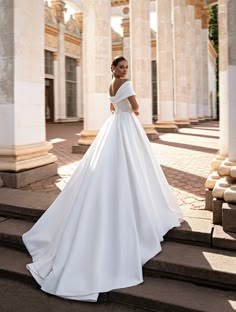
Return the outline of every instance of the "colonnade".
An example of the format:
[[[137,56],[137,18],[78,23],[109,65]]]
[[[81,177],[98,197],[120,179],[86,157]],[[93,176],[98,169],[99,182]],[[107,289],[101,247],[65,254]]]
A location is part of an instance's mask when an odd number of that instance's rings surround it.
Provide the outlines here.
[[[235,121],[236,111],[236,90],[235,86],[236,80],[236,29],[235,25],[236,3],[234,0],[219,0],[218,4],[219,42],[219,82],[220,104],[220,129],[219,152],[218,154],[212,162],[212,172],[209,176],[206,182],[206,186],[211,193],[214,199],[213,206],[208,208],[212,208],[215,215],[216,223],[221,222],[222,214],[217,210],[222,210],[222,203],[236,203],[236,125]],[[231,211],[230,219],[229,220],[230,228],[236,230],[236,209],[229,206],[226,208]]]
[[[30,181],[34,172],[39,172],[41,179],[43,170],[46,176],[50,170],[55,172],[56,157],[49,152],[51,144],[46,142],[45,133],[44,84],[44,0],[33,0],[11,1],[0,3],[1,12],[6,12],[1,15],[0,23],[1,33],[0,64],[2,69],[0,73],[1,88],[0,99],[0,172],[1,178],[23,180],[21,175],[27,173]],[[158,119],[154,127],[159,131],[177,131],[178,127],[185,126],[207,119],[210,115],[207,77],[208,21],[207,11],[203,0],[156,0],[157,20],[157,50]],[[78,146],[88,146],[109,114],[109,101],[107,93],[110,78],[111,50],[111,31],[110,23],[111,9],[109,0],[97,0],[95,5],[93,0],[85,0],[83,7],[83,38],[90,38],[83,41],[82,62],[84,129]],[[235,14],[235,1],[219,0],[220,46],[221,56],[220,79],[220,106],[221,112],[220,131],[220,152],[213,163],[214,175],[207,180],[215,183],[206,187],[214,189],[213,193],[217,191],[217,185],[222,182],[222,175],[226,176],[228,185],[221,194],[226,200],[236,192],[228,180],[236,178],[236,150],[235,123],[232,117],[236,115],[234,102],[236,98],[234,85],[236,80],[235,43],[235,31],[233,14]],[[122,20],[126,28],[124,43],[124,54],[130,61],[133,82],[140,106],[141,115],[140,119],[149,131],[153,129],[152,119],[151,78],[151,57],[148,1],[144,0],[136,1],[130,0],[130,29],[127,28],[127,20]],[[58,62],[55,54],[54,62]]]

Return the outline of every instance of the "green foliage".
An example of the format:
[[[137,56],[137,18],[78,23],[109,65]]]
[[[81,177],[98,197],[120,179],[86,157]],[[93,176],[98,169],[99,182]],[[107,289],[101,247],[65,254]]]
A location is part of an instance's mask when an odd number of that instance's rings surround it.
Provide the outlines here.
[[[218,54],[218,5],[213,6],[209,7],[209,13],[210,17],[209,24],[209,38],[213,44],[216,51]],[[219,119],[219,59],[217,55],[216,62],[216,89],[217,113],[217,119]]]
[[[209,9],[210,18],[209,25],[209,37],[211,41],[212,41],[217,52],[218,52],[218,7],[216,4],[215,6],[211,6]]]

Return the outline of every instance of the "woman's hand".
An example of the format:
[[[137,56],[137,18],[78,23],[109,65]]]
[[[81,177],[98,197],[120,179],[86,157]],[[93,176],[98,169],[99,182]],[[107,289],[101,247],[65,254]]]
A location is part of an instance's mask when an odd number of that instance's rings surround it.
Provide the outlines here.
[[[110,110],[113,114],[115,110],[115,109],[114,105],[111,103],[110,104]]]
[[[134,112],[137,117],[140,113],[137,111]]]

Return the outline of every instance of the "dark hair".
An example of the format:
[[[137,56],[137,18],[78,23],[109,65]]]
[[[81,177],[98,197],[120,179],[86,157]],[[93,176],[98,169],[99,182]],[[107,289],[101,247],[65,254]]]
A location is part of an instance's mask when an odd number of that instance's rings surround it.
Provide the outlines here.
[[[124,61],[128,61],[122,56],[117,56],[113,59],[112,64],[112,66],[117,66],[119,62]]]

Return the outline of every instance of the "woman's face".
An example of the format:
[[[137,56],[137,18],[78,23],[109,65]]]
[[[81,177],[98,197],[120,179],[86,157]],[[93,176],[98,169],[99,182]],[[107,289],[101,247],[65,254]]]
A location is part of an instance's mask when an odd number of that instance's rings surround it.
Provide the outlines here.
[[[124,61],[120,61],[117,65],[116,67],[115,65],[113,69],[114,75],[117,79],[118,78],[125,78],[126,74],[127,76],[128,68],[128,63],[125,59]]]

